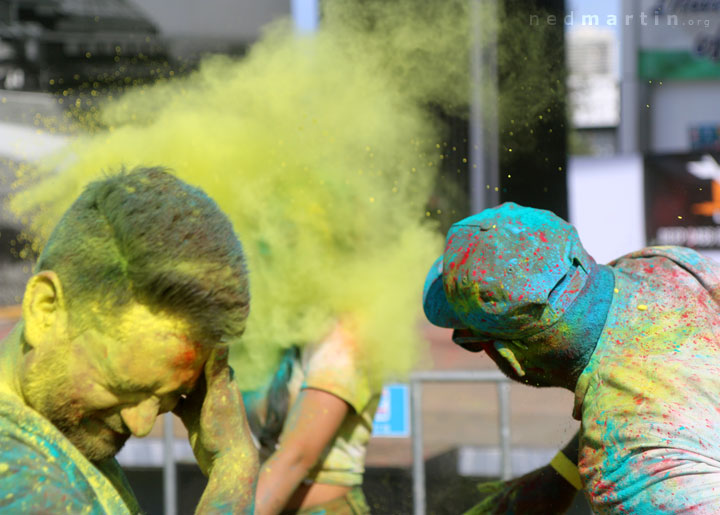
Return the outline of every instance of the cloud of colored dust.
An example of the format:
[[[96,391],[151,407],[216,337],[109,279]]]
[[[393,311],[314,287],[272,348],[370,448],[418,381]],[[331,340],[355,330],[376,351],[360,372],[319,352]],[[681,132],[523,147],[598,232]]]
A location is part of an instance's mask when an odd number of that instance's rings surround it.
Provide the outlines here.
[[[437,84],[409,79],[406,74],[429,78],[420,68],[448,77],[441,68],[456,59],[425,53],[413,42],[390,58],[390,47],[372,36],[380,33],[361,26],[349,26],[351,3],[329,11],[323,28],[315,37],[296,38],[287,24],[273,26],[243,61],[219,57],[206,60],[198,72],[187,78],[140,89],[106,105],[99,116],[108,129],[75,139],[67,153],[47,161],[45,170],[53,170],[63,161],[60,173],[51,173],[37,186],[17,197],[13,205],[27,216],[39,205],[43,208],[29,218],[33,232],[43,239],[83,186],[104,171],[139,165],[167,165],[182,179],[203,188],[229,215],[246,250],[251,273],[252,305],[248,328],[234,363],[239,370],[265,371],[274,366],[279,348],[316,341],[328,332],[335,317],[347,317],[354,330],[375,379],[408,371],[414,362],[419,342],[416,326],[422,277],[439,249],[439,236],[421,222],[437,162],[432,150],[442,136],[418,101]],[[437,55],[436,43],[450,22],[425,24],[425,46]],[[418,50],[423,61],[399,59]],[[403,40],[403,35],[388,31],[385,35]]]
[[[242,387],[255,387],[275,365],[282,348],[313,342],[326,335],[339,317],[351,326],[361,347],[364,363],[374,384],[403,375],[415,365],[422,348],[418,327],[424,274],[442,248],[442,238],[425,216],[425,204],[431,192],[442,157],[436,146],[444,139],[443,127],[427,108],[431,104],[454,114],[466,111],[469,83],[469,16],[465,1],[424,2],[406,1],[395,2],[334,0],[326,4],[321,30],[310,36],[297,37],[287,21],[274,24],[242,60],[218,56],[204,60],[198,71],[186,77],[137,88],[119,98],[107,102],[90,123],[94,128],[74,138],[66,150],[42,161],[39,183],[16,194],[11,207],[25,218],[38,247],[85,184],[105,172],[138,165],[170,167],[180,179],[203,188],[231,218],[247,254],[251,278],[251,312],[247,331],[232,357]]]

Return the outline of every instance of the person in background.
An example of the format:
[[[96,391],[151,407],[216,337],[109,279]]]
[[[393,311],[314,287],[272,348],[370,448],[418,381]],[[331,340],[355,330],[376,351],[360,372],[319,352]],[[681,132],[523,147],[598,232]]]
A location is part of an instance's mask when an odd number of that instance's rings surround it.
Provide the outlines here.
[[[266,387],[259,391],[245,393],[250,424],[261,451],[262,463],[257,491],[256,514],[267,515],[288,512],[303,514],[366,514],[370,512],[362,491],[365,453],[372,431],[372,422],[379,400],[379,393],[372,391],[359,363],[357,345],[350,331],[339,322],[322,341],[302,347],[292,347],[285,352],[278,370]]]

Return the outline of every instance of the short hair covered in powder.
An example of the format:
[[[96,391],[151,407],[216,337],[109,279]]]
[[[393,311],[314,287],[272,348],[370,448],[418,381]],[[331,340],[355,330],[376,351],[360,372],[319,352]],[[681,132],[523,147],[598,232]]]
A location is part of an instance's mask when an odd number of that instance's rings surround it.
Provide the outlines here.
[[[144,304],[186,317],[192,325],[214,339],[233,338],[242,335],[249,310],[249,285],[242,247],[227,217],[204,192],[181,181],[163,169],[155,167],[124,171],[90,183],[63,216],[53,231],[36,264],[36,271],[53,270],[60,278],[70,310],[80,302],[96,301],[105,309],[116,309],[134,300]]]

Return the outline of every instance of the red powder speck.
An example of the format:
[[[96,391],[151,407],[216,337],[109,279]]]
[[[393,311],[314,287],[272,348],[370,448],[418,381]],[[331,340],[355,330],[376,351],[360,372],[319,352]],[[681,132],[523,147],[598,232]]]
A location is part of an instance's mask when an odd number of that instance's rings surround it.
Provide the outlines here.
[[[471,246],[466,249],[462,259],[461,260],[460,264],[461,266],[465,264],[467,261],[472,251],[472,246]]]
[[[197,351],[193,348],[184,351],[177,355],[173,361],[173,365],[180,368],[186,366],[191,365],[195,361],[197,357]]]
[[[545,236],[543,232],[540,232],[539,235],[540,238],[543,243],[548,243],[548,241]]]

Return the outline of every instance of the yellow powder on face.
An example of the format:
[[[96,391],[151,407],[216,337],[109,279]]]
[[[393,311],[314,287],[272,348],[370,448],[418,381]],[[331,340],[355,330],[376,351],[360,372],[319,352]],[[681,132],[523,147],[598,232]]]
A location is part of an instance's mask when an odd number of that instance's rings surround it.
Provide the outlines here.
[[[513,351],[501,342],[495,341],[493,345],[497,351],[508,363],[511,366],[518,376],[523,377],[526,373],[517,359]]]

